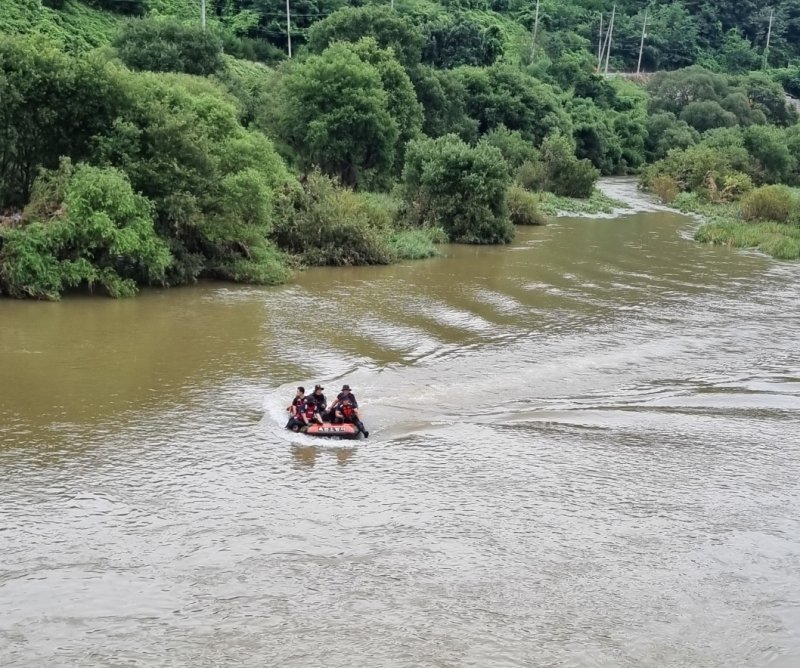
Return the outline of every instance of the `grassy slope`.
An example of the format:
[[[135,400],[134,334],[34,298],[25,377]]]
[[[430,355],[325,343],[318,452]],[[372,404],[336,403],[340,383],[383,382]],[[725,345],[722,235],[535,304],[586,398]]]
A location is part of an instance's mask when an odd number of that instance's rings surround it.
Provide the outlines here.
[[[89,7],[75,0],[68,0],[62,10],[54,10],[41,6],[39,0],[1,0],[0,5],[0,33],[11,34],[41,34],[64,45],[68,51],[85,51],[108,44],[124,19],[116,15]]]

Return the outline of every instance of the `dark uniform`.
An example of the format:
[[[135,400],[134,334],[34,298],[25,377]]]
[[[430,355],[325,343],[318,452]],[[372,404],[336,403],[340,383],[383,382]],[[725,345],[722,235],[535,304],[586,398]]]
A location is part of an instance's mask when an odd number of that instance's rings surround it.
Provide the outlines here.
[[[324,419],[326,415],[327,403],[326,397],[321,391],[325,389],[320,386],[316,386],[314,392],[306,398],[309,400],[315,402],[317,407],[317,411]]]
[[[336,402],[334,403],[335,413],[339,413],[339,415],[335,415],[335,419],[354,424],[364,435],[366,439],[370,435],[356,414],[356,410],[358,407],[358,403],[348,384],[344,385],[341,392],[337,396]]]
[[[306,397],[304,396],[304,388],[298,387],[301,396],[296,396],[294,397],[290,406],[287,410],[290,410],[290,417],[285,428],[290,429],[294,429],[302,425],[303,423],[301,419],[299,419],[304,409],[304,406],[306,402]]]

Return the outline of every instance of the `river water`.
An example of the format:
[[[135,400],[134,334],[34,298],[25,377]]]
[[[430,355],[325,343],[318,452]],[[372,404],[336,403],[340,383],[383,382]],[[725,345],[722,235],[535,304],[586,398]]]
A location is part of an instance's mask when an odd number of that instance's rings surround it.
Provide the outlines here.
[[[629,182],[609,181],[604,188],[635,203],[639,212],[613,219],[560,218],[545,228],[521,229],[510,247],[448,247],[444,258],[389,267],[309,270],[288,287],[258,288],[215,284],[146,293],[135,299],[70,298],[56,304],[0,301],[0,666],[504,667],[509,666],[800,666],[800,268],[758,255],[694,244],[688,238],[694,222],[643,202]],[[357,443],[316,441],[282,431],[283,409],[299,383],[323,383],[329,396],[347,381],[360,399],[371,438]]]

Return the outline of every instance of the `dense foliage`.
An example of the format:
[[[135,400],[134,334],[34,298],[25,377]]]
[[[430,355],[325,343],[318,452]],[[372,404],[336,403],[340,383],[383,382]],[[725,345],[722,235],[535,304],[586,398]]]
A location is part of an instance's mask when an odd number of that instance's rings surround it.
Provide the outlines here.
[[[181,72],[203,76],[213,74],[222,69],[222,44],[215,35],[196,26],[189,26],[174,20],[159,20],[143,19],[126,23],[114,43],[120,58],[131,69],[159,72]]]
[[[733,207],[739,224],[794,227],[799,219],[795,194],[782,185],[800,186],[800,125],[784,93],[800,94],[800,0],[775,1],[770,51],[764,52],[769,10],[753,1],[542,0],[536,45],[532,43],[533,3],[397,0],[394,7],[346,0],[292,0],[290,60],[284,0],[208,0],[207,31],[199,27],[197,2],[182,0],[6,0],[0,8],[0,293],[54,299],[67,290],[97,287],[114,296],[131,295],[139,284],[177,285],[205,277],[270,284],[286,280],[293,264],[363,264],[434,255],[433,242],[505,243],[519,224],[541,224],[558,196],[594,198],[597,176],[635,173],[666,202],[702,202]],[[661,71],[642,83],[598,74],[600,14],[606,27],[613,4],[617,6],[609,69],[636,69],[645,11],[648,19],[641,68]],[[793,242],[769,242],[785,256]]]
[[[471,147],[453,134],[436,139],[416,140],[409,145],[403,177],[404,197],[408,205],[408,215],[413,225],[443,228],[451,241],[473,243],[493,243],[506,242],[512,238],[513,230],[506,211],[505,196],[510,180],[507,164],[499,150],[486,144]]]

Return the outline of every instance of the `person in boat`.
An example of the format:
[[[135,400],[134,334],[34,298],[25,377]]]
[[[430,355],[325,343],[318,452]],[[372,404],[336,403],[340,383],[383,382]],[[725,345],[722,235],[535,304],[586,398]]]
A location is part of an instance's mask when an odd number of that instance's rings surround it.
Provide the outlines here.
[[[307,399],[312,400],[316,403],[317,411],[322,421],[327,418],[331,421],[331,417],[327,410],[327,400],[323,392],[325,388],[319,385],[315,385],[313,393]]]
[[[304,426],[308,427],[314,422],[319,424],[323,424],[323,420],[319,412],[318,402],[313,398],[313,395],[308,395],[305,399],[302,405],[299,409],[300,420]]]
[[[291,403],[286,409],[290,416],[286,428],[296,430],[301,426],[303,422],[300,418],[306,400],[304,387],[301,386],[297,388],[296,394]]]
[[[334,415],[334,422],[345,422],[354,424],[368,439],[369,434],[360,419],[360,415],[358,409],[358,403],[349,385],[345,383],[332,406],[332,411]]]

